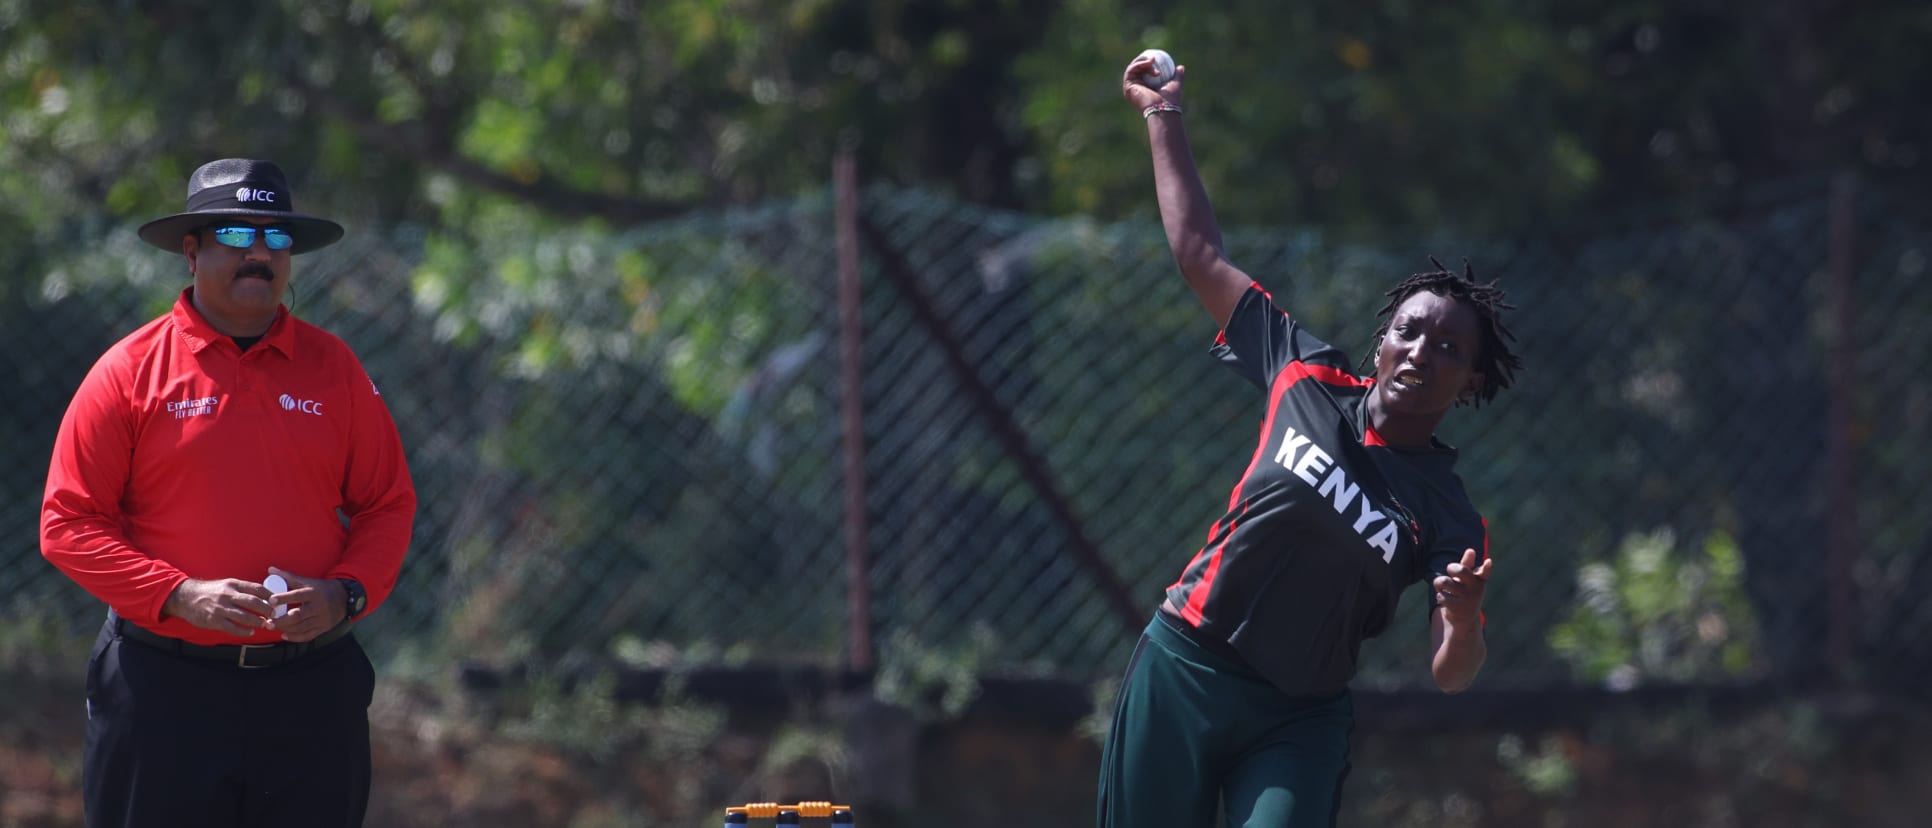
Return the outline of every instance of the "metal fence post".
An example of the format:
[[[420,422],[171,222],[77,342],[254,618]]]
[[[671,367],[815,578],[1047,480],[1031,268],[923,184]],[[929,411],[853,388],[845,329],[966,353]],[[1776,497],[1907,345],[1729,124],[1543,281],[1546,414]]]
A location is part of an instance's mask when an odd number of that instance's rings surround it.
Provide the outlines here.
[[[841,387],[841,448],[844,483],[844,539],[846,551],[848,626],[848,668],[865,675],[873,668],[873,647],[871,639],[868,531],[866,496],[863,379],[863,327],[857,219],[856,162],[851,148],[842,149],[834,159],[835,210],[838,281],[840,383]]]

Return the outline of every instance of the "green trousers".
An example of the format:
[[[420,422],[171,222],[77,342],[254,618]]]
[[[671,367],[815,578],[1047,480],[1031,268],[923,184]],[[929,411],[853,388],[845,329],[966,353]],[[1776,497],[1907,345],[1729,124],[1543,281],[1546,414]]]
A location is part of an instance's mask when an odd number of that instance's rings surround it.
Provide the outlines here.
[[[1099,828],[1211,828],[1219,811],[1228,825],[1249,828],[1325,828],[1335,824],[1341,785],[1346,774],[1353,708],[1349,692],[1318,699],[1289,697],[1237,661],[1202,647],[1157,617],[1141,636],[1119,689],[1111,729],[1103,752],[1098,800]]]

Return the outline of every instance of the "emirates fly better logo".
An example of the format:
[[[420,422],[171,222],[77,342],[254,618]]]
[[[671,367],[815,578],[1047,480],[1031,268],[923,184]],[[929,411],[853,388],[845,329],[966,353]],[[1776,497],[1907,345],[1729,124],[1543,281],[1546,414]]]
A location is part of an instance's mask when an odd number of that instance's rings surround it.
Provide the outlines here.
[[[279,396],[279,403],[284,410],[293,412],[297,411],[312,415],[321,416],[323,412],[323,403],[315,400],[299,400],[287,394]]]

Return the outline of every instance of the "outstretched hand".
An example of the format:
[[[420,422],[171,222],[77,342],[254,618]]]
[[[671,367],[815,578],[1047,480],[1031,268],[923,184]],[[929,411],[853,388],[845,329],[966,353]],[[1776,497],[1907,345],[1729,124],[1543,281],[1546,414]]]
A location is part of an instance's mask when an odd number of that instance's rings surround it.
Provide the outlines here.
[[[1152,73],[1154,59],[1147,55],[1140,55],[1127,65],[1122,78],[1122,94],[1139,112],[1164,101],[1179,106],[1181,102],[1183,83],[1186,71],[1185,66],[1176,66],[1174,77],[1158,89],[1143,84],[1140,78]]]
[[[1491,570],[1492,559],[1485,557],[1477,566],[1477,552],[1473,549],[1466,549],[1460,561],[1449,563],[1445,573],[1434,578],[1432,582],[1438,605],[1443,611],[1449,623],[1459,625],[1480,623],[1482,599]]]

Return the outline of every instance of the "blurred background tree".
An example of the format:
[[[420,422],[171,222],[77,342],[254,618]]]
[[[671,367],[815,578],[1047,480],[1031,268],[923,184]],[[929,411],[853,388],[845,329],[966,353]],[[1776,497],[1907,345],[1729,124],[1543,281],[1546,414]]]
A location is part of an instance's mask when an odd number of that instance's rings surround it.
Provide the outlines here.
[[[286,160],[309,199],[362,207],[368,220],[424,222],[454,231],[480,219],[478,202],[501,198],[556,217],[632,222],[822,186],[834,151],[851,144],[869,173],[949,190],[972,202],[1037,211],[1117,217],[1151,211],[1139,126],[1117,96],[1123,63],[1147,44],[1168,48],[1189,68],[1194,137],[1218,205],[1243,221],[1507,228],[1612,205],[1722,196],[1751,181],[1850,168],[1922,181],[1929,116],[1909,102],[1932,61],[1918,46],[1932,29],[1932,12],[1912,2],[1863,3],[1853,15],[1834,2],[1782,0],[1741,8],[1728,3],[1585,2],[1534,11],[1500,0],[1463,4],[1310,2],[1288,9],[1255,0],[1200,6],[1152,2],[765,2],[590,0],[534,8],[454,0],[97,3],[10,0],[0,8],[0,99],[6,106],[5,208],[16,211],[63,197],[126,222],[171,206],[186,172],[201,160],[251,149]]]

